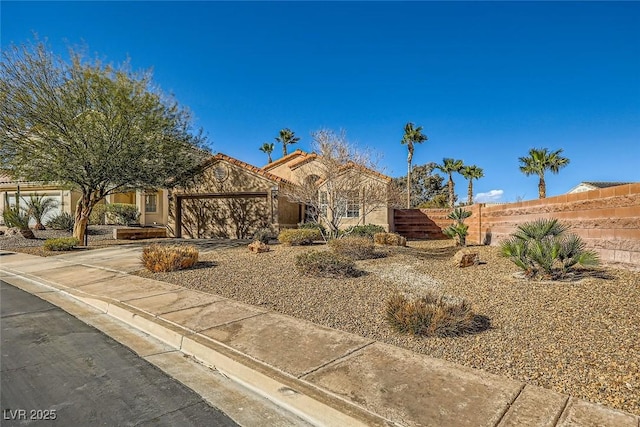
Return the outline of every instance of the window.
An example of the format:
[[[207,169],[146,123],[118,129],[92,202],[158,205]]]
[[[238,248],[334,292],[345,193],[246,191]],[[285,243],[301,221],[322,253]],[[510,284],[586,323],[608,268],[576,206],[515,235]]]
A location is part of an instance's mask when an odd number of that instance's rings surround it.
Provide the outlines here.
[[[360,207],[358,193],[353,191],[352,193],[348,194],[346,198],[341,201],[339,208],[340,213],[343,217],[352,218],[358,218],[360,215]]]
[[[327,214],[328,204],[328,199],[327,192],[325,191],[320,191],[319,194],[319,210],[322,216],[326,218]]]
[[[157,212],[157,193],[151,193],[149,194],[145,194],[145,212],[149,213],[153,213]]]

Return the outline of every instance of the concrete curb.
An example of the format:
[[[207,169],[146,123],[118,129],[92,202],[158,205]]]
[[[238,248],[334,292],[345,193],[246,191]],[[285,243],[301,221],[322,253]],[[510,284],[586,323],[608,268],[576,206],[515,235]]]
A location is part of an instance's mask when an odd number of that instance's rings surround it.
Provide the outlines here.
[[[1,266],[0,270],[18,281],[23,280],[49,289],[53,292],[58,292],[90,306],[123,322],[151,336],[221,372],[245,387],[272,401],[286,410],[315,425],[324,426],[391,426],[396,424],[327,391],[229,347],[209,337],[191,331],[115,300],[87,295],[78,290],[62,288],[41,278]],[[14,284],[14,280],[6,278],[4,280]]]
[[[7,281],[31,293],[39,294],[53,304],[67,297],[149,335],[174,349],[224,373],[233,380],[310,423],[324,426],[365,425],[380,426],[401,425],[474,426],[501,427],[522,425],[560,427],[591,425],[640,427],[640,417],[541,388],[357,336],[217,296],[115,271],[116,259],[97,258],[93,265],[74,263],[64,260],[39,260],[31,255],[17,255],[8,263],[0,266],[0,276],[12,276]]]

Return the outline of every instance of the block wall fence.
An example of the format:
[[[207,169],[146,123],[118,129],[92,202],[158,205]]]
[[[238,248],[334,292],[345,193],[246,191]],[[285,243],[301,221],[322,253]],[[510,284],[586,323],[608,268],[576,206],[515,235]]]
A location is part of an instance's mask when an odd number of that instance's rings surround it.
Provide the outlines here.
[[[603,262],[620,262],[640,266],[640,183],[635,183],[589,191],[515,203],[495,205],[477,204],[466,207],[473,215],[464,222],[469,225],[468,243],[496,245],[511,234],[519,224],[542,218],[555,218],[571,226],[571,231],[583,238],[588,247],[597,251]],[[447,227],[452,221],[445,217],[449,210],[435,209],[419,209],[422,213],[441,228]]]

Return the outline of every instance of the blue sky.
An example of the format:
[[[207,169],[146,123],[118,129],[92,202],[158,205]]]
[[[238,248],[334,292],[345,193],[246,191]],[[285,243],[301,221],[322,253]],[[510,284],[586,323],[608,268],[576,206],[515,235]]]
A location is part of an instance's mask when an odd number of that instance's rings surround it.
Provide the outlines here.
[[[359,2],[349,3],[327,2],[1,2],[1,47],[30,40],[34,32],[47,40],[55,52],[64,53],[67,46],[83,44],[106,60],[117,64],[130,56],[134,69],[153,69],[155,82],[193,111],[197,126],[203,128],[214,150],[260,166],[267,158],[258,149],[264,141],[272,142],[280,128],[289,127],[303,139],[294,148],[309,149],[311,132],[322,128],[345,129],[350,142],[379,152],[384,173],[394,176],[406,175],[406,148],[400,145],[404,123],[411,121],[423,127],[430,140],[416,148],[414,165],[455,157],[484,168],[485,177],[474,183],[476,192],[494,194],[499,201],[537,198],[537,178],[520,174],[518,159],[534,147],[562,148],[572,162],[557,175],[547,175],[548,195],[562,194],[582,181],[640,181],[640,2]],[[466,180],[456,177],[456,191],[466,199]]]

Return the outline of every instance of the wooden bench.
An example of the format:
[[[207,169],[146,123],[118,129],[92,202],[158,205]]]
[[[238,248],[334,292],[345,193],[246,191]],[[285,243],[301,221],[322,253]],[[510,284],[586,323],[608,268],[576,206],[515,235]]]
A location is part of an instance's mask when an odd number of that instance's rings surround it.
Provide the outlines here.
[[[159,238],[163,238],[167,237],[166,228],[154,227],[132,227],[130,228],[115,228],[113,231],[113,235],[114,239],[119,240],[135,240],[140,239]]]

